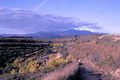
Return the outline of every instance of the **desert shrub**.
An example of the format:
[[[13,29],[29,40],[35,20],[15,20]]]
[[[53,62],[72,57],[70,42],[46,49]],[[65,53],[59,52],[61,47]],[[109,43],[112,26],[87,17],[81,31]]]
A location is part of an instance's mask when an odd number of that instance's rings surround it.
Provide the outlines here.
[[[37,60],[35,61],[33,61],[28,64],[29,66],[28,67],[30,72],[37,72],[38,70],[39,65]],[[30,67],[30,68],[29,69],[29,67]]]
[[[53,49],[53,52],[57,52],[57,49]]]
[[[12,64],[13,68],[10,72],[11,74],[24,73],[33,72],[44,71],[48,70],[49,71],[56,69],[54,68],[60,66],[62,63],[63,65],[68,63],[72,61],[72,57],[70,56],[69,55],[66,59],[60,58],[56,58],[56,55],[52,55],[48,57],[50,58],[49,59],[44,66],[40,66],[38,61],[37,59],[36,61],[37,57],[30,57],[25,60],[24,58],[18,58],[15,60],[14,61]]]
[[[116,40],[111,37],[103,37],[102,39],[109,41],[111,41]]]
[[[99,44],[99,41],[96,41],[96,44]]]
[[[60,47],[61,45],[61,47],[65,45],[62,43],[53,43],[52,46],[55,47]]]
[[[115,45],[112,45],[113,48]]]
[[[95,65],[101,66],[105,65],[105,64],[113,66],[111,65],[115,65],[115,61],[112,55],[110,56],[106,59],[105,60],[98,63]]]
[[[14,67],[20,66],[19,67],[21,66],[21,62],[25,61],[24,60],[24,58],[17,58],[12,64],[13,68]]]
[[[62,42],[60,45],[61,47],[65,45],[63,44]]]
[[[76,41],[78,39],[76,34],[73,38],[73,41]]]
[[[120,43],[120,40],[115,41],[118,43]]]
[[[18,73],[26,73],[30,71],[24,67],[26,66],[24,66],[20,68]]]
[[[25,62],[31,61],[37,58],[35,57],[31,57],[27,59],[26,58]]]
[[[57,43],[56,42],[56,46],[59,46],[61,44]]]
[[[57,43],[53,43],[53,47],[55,47],[59,45]]]
[[[31,78],[33,79],[29,79],[32,80],[38,80],[35,78]]]
[[[31,55],[29,54],[24,55],[27,56],[27,57]]]
[[[65,59],[60,58],[56,58],[56,56],[54,55],[52,55],[48,58],[50,58],[48,62],[47,62],[45,66],[40,66],[39,69],[41,71],[48,69],[49,70],[54,70],[54,68],[61,65],[62,64],[66,64],[72,61],[72,57],[70,56],[69,56]]]
[[[17,58],[14,62],[14,63],[18,63],[24,60],[24,58]]]
[[[28,62],[25,62],[21,65],[24,65],[19,68],[19,72],[17,73],[22,73],[33,72],[37,72],[38,70],[39,65],[37,60],[33,60],[35,61],[31,61],[27,63]]]
[[[27,59],[23,62],[24,58],[17,58],[12,64],[13,67],[16,68],[16,66],[19,70],[18,71],[15,69],[12,69],[10,73],[13,74],[22,73],[33,72],[37,72],[38,70],[39,64],[37,60],[36,59],[35,61],[36,57],[31,57]]]
[[[72,56],[68,56],[66,60],[65,59],[65,63],[68,63],[72,61]]]
[[[17,70],[16,69],[12,69],[10,73],[13,74],[17,74]]]

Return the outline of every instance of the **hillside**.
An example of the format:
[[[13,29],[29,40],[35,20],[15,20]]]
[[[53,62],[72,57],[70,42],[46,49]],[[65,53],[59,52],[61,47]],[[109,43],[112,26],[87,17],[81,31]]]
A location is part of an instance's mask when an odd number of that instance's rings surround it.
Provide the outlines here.
[[[94,35],[92,36],[80,37],[77,41],[72,43],[68,43],[68,53],[74,57],[74,59],[75,59],[79,62],[83,63],[85,66],[85,68],[94,74],[98,74],[100,75],[102,80],[119,80],[120,78],[119,69],[120,71],[119,66],[120,65],[119,58],[120,54],[119,52],[120,46],[120,42],[119,44],[120,39],[119,35],[106,35],[98,36]]]
[[[1,68],[1,74],[0,78],[3,80],[7,79],[10,80],[119,80],[120,78],[119,70],[120,61],[119,63],[120,52],[119,54],[120,46],[120,38],[119,34],[117,35],[102,35],[98,34],[100,35],[93,35],[85,36],[74,38],[53,39],[48,39],[28,38],[1,38],[0,41],[2,47],[4,46],[5,51],[1,49],[0,53],[3,61],[4,66],[0,66]],[[18,51],[17,54],[15,52],[11,52],[10,45],[5,47],[6,43],[14,44],[12,47],[15,50],[19,50],[15,48],[15,43],[16,44],[24,48],[22,52]],[[8,52],[13,55],[8,58],[10,58],[11,62],[6,57],[9,56]],[[30,44],[33,47],[31,48],[26,51],[25,47],[26,48],[29,48]],[[14,43],[12,43],[13,41],[14,39]],[[7,53],[6,55],[3,53]],[[15,54],[14,58],[13,54]],[[5,56],[4,58],[3,56],[4,54]]]

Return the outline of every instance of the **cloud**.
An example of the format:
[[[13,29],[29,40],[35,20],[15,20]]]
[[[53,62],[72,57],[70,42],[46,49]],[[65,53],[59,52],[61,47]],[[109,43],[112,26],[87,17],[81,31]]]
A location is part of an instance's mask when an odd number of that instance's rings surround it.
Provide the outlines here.
[[[36,11],[46,4],[48,1],[49,0],[44,0],[44,1],[34,8],[33,11]]]
[[[98,27],[96,23],[93,23],[93,24],[85,26],[82,26],[81,28],[81,26],[73,29],[78,30],[85,30],[93,32],[104,32],[105,30],[105,29],[99,26]]]
[[[81,28],[79,27],[83,28],[84,27],[89,28],[93,28],[100,29],[96,24],[96,23],[80,22],[78,19],[70,17],[64,17],[53,15],[48,15],[38,14],[32,11],[23,10],[19,9],[10,9],[12,10],[4,9],[0,9],[0,33],[33,33],[43,31],[63,31],[76,28]]]

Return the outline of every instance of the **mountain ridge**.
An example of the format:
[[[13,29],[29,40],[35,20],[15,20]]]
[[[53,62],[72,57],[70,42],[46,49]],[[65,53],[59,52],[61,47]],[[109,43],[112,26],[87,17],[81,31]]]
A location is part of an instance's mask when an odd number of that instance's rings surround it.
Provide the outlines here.
[[[22,36],[29,37],[42,38],[70,38],[76,36],[74,35],[79,36],[84,36],[96,34],[103,34],[101,33],[93,32],[85,30],[81,30],[69,29],[71,30],[63,31],[55,31],[51,32],[53,31],[49,32],[45,32],[43,31],[35,33],[23,34],[2,34],[0,35],[4,37],[17,36]]]

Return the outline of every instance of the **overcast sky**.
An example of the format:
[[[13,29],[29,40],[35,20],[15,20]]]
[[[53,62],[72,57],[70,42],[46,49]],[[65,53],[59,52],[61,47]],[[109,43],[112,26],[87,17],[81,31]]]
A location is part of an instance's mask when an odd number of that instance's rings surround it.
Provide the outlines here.
[[[74,17],[79,19],[80,21],[85,22],[92,23],[96,23],[97,25],[98,26],[104,28],[100,30],[101,32],[101,30],[105,32],[114,33],[120,33],[120,0],[0,0],[0,8],[4,7],[6,9],[14,9],[14,10],[19,8],[22,9],[37,12],[35,13],[45,14],[49,14],[61,16],[68,17]],[[86,25],[84,28],[77,28],[80,29],[84,29],[88,30],[87,29]],[[3,31],[3,27],[0,27],[2,29]]]

